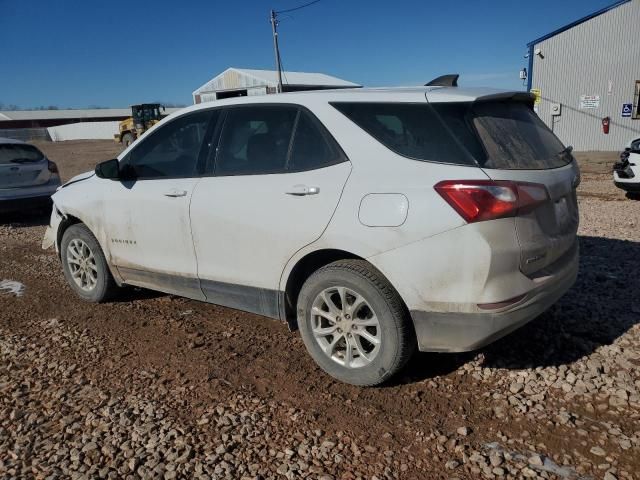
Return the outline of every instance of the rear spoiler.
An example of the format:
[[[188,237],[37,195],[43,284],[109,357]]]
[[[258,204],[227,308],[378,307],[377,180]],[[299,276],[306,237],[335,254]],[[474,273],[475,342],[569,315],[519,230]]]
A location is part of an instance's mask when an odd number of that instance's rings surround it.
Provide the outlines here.
[[[510,101],[526,103],[531,107],[533,107],[536,97],[534,94],[527,92],[505,92],[503,93],[491,94],[477,98],[474,103],[478,102],[505,101]]]

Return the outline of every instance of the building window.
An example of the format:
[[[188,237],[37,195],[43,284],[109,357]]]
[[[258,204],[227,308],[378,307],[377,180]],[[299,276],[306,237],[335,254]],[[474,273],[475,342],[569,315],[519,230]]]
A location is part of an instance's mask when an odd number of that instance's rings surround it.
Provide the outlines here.
[[[640,119],[640,80],[637,80],[635,84],[635,90],[633,106],[633,119]]]

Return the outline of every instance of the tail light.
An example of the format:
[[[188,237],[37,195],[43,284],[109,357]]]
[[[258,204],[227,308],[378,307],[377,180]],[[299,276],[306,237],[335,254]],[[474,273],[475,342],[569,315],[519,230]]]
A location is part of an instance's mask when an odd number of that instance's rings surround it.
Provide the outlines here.
[[[515,216],[519,213],[526,213],[531,211],[548,199],[548,194],[544,185],[524,182],[481,180],[449,180],[438,183],[434,188],[454,210],[460,214],[466,221],[470,223]]]
[[[51,173],[56,174],[60,173],[59,172],[57,165],[57,164],[49,160],[48,161],[48,169]]]

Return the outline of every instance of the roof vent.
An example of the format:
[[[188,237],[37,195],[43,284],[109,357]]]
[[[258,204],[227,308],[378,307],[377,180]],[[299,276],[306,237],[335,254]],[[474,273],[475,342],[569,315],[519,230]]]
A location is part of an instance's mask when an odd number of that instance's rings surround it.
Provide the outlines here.
[[[436,78],[424,85],[427,86],[437,86],[458,87],[458,82],[459,74],[447,74]]]

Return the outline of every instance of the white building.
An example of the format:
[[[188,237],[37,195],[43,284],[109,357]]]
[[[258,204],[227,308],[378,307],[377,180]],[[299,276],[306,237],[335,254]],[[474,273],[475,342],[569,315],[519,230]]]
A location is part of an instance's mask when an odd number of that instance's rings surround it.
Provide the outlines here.
[[[562,27],[529,43],[529,89],[537,94],[536,109],[539,115],[566,145],[573,145],[576,150],[621,150],[629,140],[640,137],[640,0],[619,0],[611,5]],[[604,119],[609,122],[608,133],[602,124]]]
[[[265,94],[276,93],[278,80],[276,71],[235,68],[231,67],[207,82],[193,92],[193,98],[194,104],[219,99],[240,96],[261,95]],[[283,92],[311,90],[350,88],[358,88],[362,86],[336,77],[320,73],[294,72],[282,71]]]

